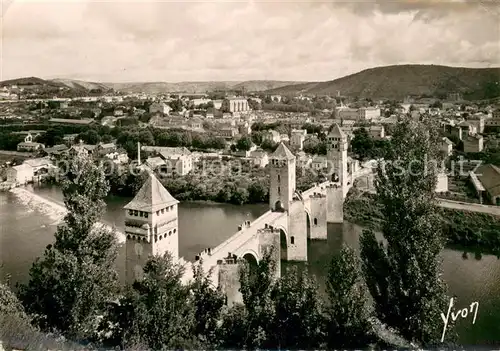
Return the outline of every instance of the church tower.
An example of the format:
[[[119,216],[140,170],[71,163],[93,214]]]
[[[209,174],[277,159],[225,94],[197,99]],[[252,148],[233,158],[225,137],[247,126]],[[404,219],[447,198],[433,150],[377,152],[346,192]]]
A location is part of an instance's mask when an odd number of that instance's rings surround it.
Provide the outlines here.
[[[329,163],[329,167],[332,167],[334,182],[338,176],[338,181],[342,189],[343,197],[347,196],[348,186],[348,158],[347,154],[348,146],[348,142],[346,134],[341,129],[336,122],[327,137],[327,159]]]
[[[147,180],[136,195],[132,201],[127,204],[124,208],[126,212],[125,217],[126,251],[126,280],[127,284],[131,284],[136,280],[142,278],[143,268],[150,255],[162,255],[169,251],[175,261],[179,258],[178,207],[179,202],[167,191],[154,175],[153,173],[149,171]]]
[[[270,191],[269,193],[270,209],[274,211],[277,210],[289,210],[296,188],[296,158],[286,146],[282,142],[280,144],[274,153],[270,156]]]

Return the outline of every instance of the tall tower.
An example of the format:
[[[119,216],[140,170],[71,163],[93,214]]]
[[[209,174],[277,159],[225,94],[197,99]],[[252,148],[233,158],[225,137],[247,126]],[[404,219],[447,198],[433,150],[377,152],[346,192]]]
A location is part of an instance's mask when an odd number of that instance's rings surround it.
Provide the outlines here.
[[[150,255],[162,255],[169,251],[175,261],[179,258],[178,207],[179,202],[165,189],[152,172],[148,172],[148,177],[146,181],[132,201],[127,204],[124,208],[126,212],[125,217],[126,251],[126,282],[131,285],[135,280],[141,279],[144,265]]]
[[[296,158],[286,146],[282,142],[280,144],[274,153],[270,156],[270,183],[269,202],[271,210],[289,210],[296,188]]]
[[[341,129],[336,122],[327,137],[327,159],[330,164],[329,166],[332,167],[333,176],[334,178],[338,177],[338,181],[342,189],[343,197],[347,196],[348,184],[348,158],[347,154],[348,146],[348,142],[346,134]]]

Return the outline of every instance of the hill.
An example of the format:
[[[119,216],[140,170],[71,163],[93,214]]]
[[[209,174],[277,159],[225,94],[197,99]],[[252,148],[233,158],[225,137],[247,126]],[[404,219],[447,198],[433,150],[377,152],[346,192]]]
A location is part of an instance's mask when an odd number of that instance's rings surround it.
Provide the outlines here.
[[[110,87],[100,83],[82,81],[78,80],[66,79],[53,79],[49,81],[56,83],[57,84],[61,84],[71,89],[80,90],[88,90],[86,91],[97,90],[106,91],[110,90]]]
[[[500,68],[487,68],[481,69],[465,68],[430,65],[396,65],[369,69],[345,77],[330,81],[315,83],[309,83],[286,86],[268,90],[265,93],[286,95],[291,94],[337,95],[339,91],[342,96],[357,96],[362,98],[391,99],[402,99],[408,96],[421,96],[444,97],[449,93],[462,92],[464,99],[488,99],[500,96]]]
[[[70,97],[83,96],[91,94],[98,94],[109,91],[111,89],[103,84],[67,79],[60,79],[46,80],[35,77],[28,77],[26,78],[22,78],[3,81],[0,82],[0,87],[7,86],[11,86],[15,85],[19,88],[23,88],[24,90],[22,94],[26,97],[32,96],[29,94],[34,94],[39,97],[51,98],[56,96],[61,97]]]
[[[126,83],[105,83],[105,85],[115,90],[127,93],[147,93],[151,94],[162,93],[180,93],[180,92],[197,94],[202,93],[208,93],[218,91],[226,91],[241,90],[243,89],[247,92],[258,92],[293,84],[297,84],[297,82],[256,80],[254,81],[221,81],[217,82],[213,81],[205,82],[181,82],[177,83],[161,82]]]
[[[16,85],[19,87],[33,87],[31,88],[40,87],[44,87],[61,88],[65,85],[57,82],[46,80],[40,78],[34,77],[26,77],[22,78],[0,81],[0,85],[1,87],[5,86],[9,86]]]

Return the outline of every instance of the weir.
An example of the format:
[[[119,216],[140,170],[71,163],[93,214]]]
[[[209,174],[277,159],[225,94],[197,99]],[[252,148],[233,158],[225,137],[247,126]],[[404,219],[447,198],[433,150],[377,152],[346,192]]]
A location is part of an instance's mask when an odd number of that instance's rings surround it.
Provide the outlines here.
[[[67,212],[65,206],[54,201],[42,197],[24,188],[15,188],[10,190],[10,193],[14,194],[24,205],[30,209],[38,211],[48,216],[54,221],[54,224],[58,224],[62,222]],[[125,243],[125,235],[121,232],[106,223],[100,222],[97,224],[106,230],[115,233],[119,243]]]

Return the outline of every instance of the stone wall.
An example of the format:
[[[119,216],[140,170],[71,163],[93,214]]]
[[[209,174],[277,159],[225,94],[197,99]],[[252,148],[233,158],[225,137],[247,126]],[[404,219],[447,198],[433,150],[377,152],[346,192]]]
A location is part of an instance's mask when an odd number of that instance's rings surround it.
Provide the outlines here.
[[[327,223],[343,223],[343,208],[344,196],[342,187],[337,187],[334,185],[332,185],[327,188]]]
[[[310,206],[310,216],[311,214],[310,223],[310,239],[314,240],[316,239],[325,240],[327,237],[327,199],[325,195],[321,194],[317,194],[312,196],[309,200]]]

